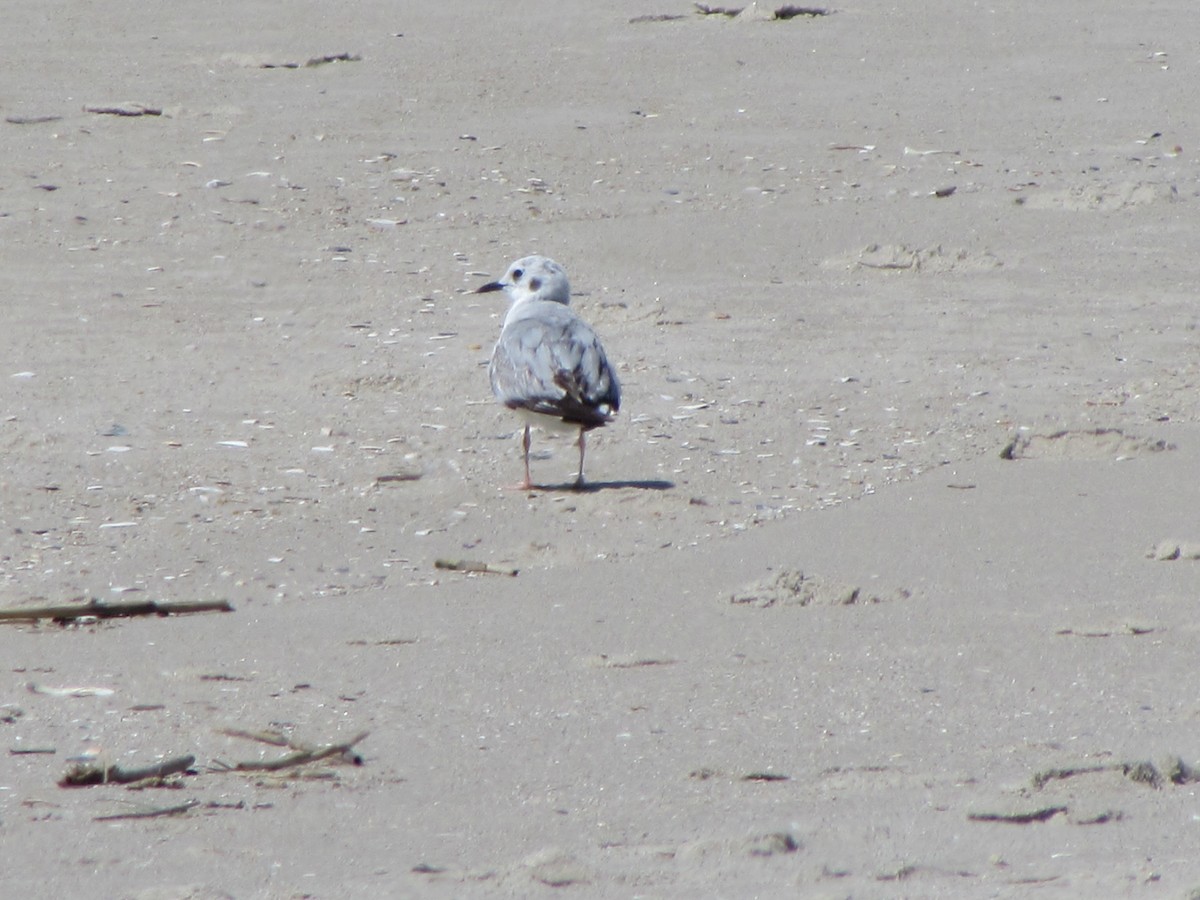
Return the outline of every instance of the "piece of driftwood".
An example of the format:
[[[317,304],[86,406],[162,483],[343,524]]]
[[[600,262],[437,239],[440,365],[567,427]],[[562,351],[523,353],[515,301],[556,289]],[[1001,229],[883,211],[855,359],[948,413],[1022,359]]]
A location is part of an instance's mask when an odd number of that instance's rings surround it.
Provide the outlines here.
[[[817,17],[827,16],[830,12],[825,8],[795,6],[793,5],[786,5],[775,9],[774,14],[775,19],[780,20],[786,20],[800,16]]]
[[[86,764],[74,766],[66,772],[59,785],[63,787],[88,786],[107,783],[128,784],[152,778],[160,778],[184,772],[191,768],[195,761],[195,756],[189,754],[168,759],[160,763],[150,766],[128,769],[116,765],[102,766]]]
[[[85,603],[0,608],[0,621],[24,621],[40,619],[51,619],[57,621],[68,621],[83,618],[97,618],[101,619],[147,615],[165,616],[213,611],[230,612],[235,611],[230,603],[224,600],[208,601],[170,601],[162,600],[126,601],[111,603],[94,598]]]
[[[218,733],[231,737],[240,738],[257,741],[275,746],[292,746],[286,736],[279,732],[266,730],[258,731],[233,727],[217,728]]]
[[[28,682],[25,687],[31,693],[60,698],[108,697],[116,694],[113,689],[101,686],[76,686],[50,687],[34,682]]]
[[[305,67],[314,67],[326,64],[338,62],[345,62],[362,61],[362,55],[345,52],[341,53],[329,54],[311,58],[305,63]]]
[[[361,61],[361,55],[347,52],[328,54],[311,58],[306,62],[302,64],[294,62],[273,63],[269,62],[260,64],[259,68],[268,69],[282,68],[287,69],[298,69],[302,67],[310,68],[331,63]]]
[[[6,123],[19,125],[42,124],[61,120],[63,116],[57,115],[36,115],[30,116],[12,115],[5,118]]]
[[[162,116],[162,109],[147,106],[137,103],[127,103],[110,106],[83,106],[84,111],[89,113],[111,115],[123,117]]]
[[[968,819],[972,821],[1008,823],[1013,824],[1028,824],[1047,821],[1057,815],[1068,811],[1067,806],[1048,806],[1029,810],[996,812],[968,812]]]
[[[271,760],[259,760],[239,762],[232,766],[225,766],[226,770],[243,771],[276,771],[286,768],[307,764],[331,757],[349,753],[353,747],[368,736],[370,732],[364,731],[346,741],[315,747],[300,749],[290,754]],[[354,755],[355,764],[362,765],[361,757]]]
[[[1050,782],[1095,773],[1118,772],[1130,780],[1157,789],[1167,784],[1184,785],[1200,781],[1200,770],[1186,763],[1178,756],[1170,756],[1163,761],[1161,769],[1149,760],[1121,762],[1095,765],[1083,765],[1043,770],[1034,774],[1032,782],[1034,788],[1040,790]]]
[[[519,570],[506,568],[495,568],[481,561],[461,559],[462,560],[437,559],[434,564],[437,569],[470,573],[494,574],[514,577],[518,575]]]
[[[146,818],[181,814],[200,805],[200,801],[193,799],[180,804],[163,807],[111,814],[94,817],[94,821],[110,821],[114,820]]]
[[[828,10],[824,8],[789,5],[785,5],[775,9],[771,17],[775,20],[784,21],[801,16],[819,17],[828,15]],[[737,17],[746,10],[742,7],[729,7],[709,6],[698,2],[693,4],[699,14],[707,16],[725,16],[731,18]]]

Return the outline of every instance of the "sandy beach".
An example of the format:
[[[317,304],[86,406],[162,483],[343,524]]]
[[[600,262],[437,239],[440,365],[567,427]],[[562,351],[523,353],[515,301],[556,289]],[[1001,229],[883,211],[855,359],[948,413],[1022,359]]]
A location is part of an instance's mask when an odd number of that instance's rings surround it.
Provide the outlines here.
[[[1200,702],[1194,683],[1200,589],[1200,402],[1196,19],[1185,4],[835,5],[824,15],[701,15],[691,3],[558,4],[525,0],[485,13],[467,4],[227,3],[155,9],[120,1],[18,6],[7,13],[0,104],[0,276],[5,306],[0,377],[0,607],[227,600],[233,611],[0,624],[0,883],[6,896],[183,900],[379,897],[764,898],[1200,897]],[[570,491],[578,456],[571,436],[534,434],[532,491],[505,490],[522,476],[520,424],[491,397],[486,366],[506,308],[500,294],[473,293],[530,252],[566,267],[576,310],[597,328],[623,385],[619,418],[588,435],[587,490]],[[153,784],[60,787],[73,766],[118,773],[190,756],[193,762]]]

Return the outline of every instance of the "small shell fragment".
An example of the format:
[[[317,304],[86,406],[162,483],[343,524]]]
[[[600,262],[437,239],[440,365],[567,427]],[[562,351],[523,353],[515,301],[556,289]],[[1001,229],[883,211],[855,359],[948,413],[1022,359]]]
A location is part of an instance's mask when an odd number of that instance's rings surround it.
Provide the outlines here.
[[[79,686],[51,687],[40,685],[34,682],[28,682],[27,689],[32,693],[56,697],[100,697],[111,696],[115,694],[114,689],[103,687]]]

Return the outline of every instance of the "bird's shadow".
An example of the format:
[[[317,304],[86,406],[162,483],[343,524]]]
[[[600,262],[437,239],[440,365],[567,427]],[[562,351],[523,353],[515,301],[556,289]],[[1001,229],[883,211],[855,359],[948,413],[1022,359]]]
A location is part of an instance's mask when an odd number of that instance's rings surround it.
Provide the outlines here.
[[[556,484],[535,484],[527,490],[531,491],[578,493],[597,493],[601,491],[629,489],[663,491],[675,488],[675,483],[667,480],[649,479],[647,480],[590,481],[585,482],[581,485],[573,481]]]

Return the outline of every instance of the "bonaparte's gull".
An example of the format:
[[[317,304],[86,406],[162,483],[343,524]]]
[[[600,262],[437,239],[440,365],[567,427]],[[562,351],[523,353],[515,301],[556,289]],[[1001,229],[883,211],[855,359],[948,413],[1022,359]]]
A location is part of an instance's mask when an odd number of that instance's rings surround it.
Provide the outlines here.
[[[610,422],[620,407],[619,381],[594,330],[569,308],[570,288],[566,273],[559,264],[543,256],[527,256],[512,263],[502,279],[480,286],[475,293],[504,291],[511,303],[490,361],[489,374],[493,393],[504,406],[521,414],[525,420],[523,445],[525,478],[519,488],[532,489],[529,465],[530,426],[578,431],[579,465],[576,487],[584,485],[585,432]]]

